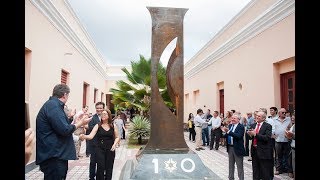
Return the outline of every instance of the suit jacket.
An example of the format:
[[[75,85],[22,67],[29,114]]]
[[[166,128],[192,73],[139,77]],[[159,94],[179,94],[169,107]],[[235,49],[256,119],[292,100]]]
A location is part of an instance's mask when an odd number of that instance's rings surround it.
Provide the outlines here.
[[[227,133],[225,136],[226,138],[229,135],[233,137],[233,145],[235,153],[238,156],[245,156],[246,152],[245,154],[244,141],[244,135],[245,129],[243,125],[239,123],[233,133],[231,130],[228,135]],[[229,143],[227,146],[227,153],[229,150]],[[229,124],[229,129],[231,129],[232,124]]]
[[[100,123],[100,120],[98,115],[96,114],[94,114],[91,121],[88,124],[87,134],[90,134],[93,128],[96,124]],[[88,140],[89,151],[93,150],[97,143],[97,138],[94,136],[92,140]]]
[[[257,140],[257,145],[256,149],[257,155],[259,159],[272,159],[273,157],[273,148],[271,136],[272,134],[272,126],[268,123],[265,120],[263,124],[262,124],[258,133],[256,136]],[[257,124],[257,123],[255,123],[250,127],[254,130]],[[252,142],[251,153],[253,153],[253,144]],[[250,137],[249,135],[249,139],[254,139],[254,137]]]

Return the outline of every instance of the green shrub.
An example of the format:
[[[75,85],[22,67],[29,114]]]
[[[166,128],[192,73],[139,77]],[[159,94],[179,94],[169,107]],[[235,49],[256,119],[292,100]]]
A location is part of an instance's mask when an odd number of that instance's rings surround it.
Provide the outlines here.
[[[138,140],[138,144],[142,144],[142,138],[145,137],[149,137],[150,135],[150,126],[151,126],[150,122],[147,118],[137,115],[139,116],[135,116],[132,120],[132,123],[130,129],[129,128],[130,136],[132,136],[139,139]]]

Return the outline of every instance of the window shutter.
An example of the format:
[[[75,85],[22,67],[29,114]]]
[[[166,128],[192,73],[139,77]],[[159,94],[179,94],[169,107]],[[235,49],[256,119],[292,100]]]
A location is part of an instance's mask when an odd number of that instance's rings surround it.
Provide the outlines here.
[[[67,84],[67,79],[68,73],[66,71],[62,70],[61,73],[61,83],[63,84]]]

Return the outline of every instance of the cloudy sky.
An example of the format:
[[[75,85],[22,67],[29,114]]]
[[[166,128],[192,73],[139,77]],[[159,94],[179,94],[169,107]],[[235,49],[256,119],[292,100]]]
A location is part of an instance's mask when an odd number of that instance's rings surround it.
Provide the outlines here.
[[[151,58],[151,17],[149,12],[146,7],[148,6],[159,7],[189,8],[184,18],[184,63],[188,61],[220,30],[244,7],[248,4],[250,0],[68,0],[73,9],[95,43],[98,49],[106,61],[110,65],[130,65],[130,62],[139,60],[140,54],[147,58]]]

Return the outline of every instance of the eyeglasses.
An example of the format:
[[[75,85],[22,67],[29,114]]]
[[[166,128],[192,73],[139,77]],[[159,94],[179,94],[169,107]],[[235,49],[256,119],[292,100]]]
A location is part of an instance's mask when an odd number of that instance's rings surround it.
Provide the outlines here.
[[[286,114],[286,112],[285,112],[281,112],[279,113]]]

